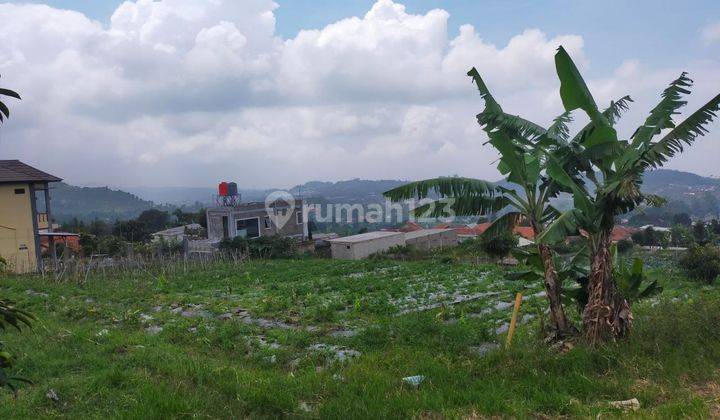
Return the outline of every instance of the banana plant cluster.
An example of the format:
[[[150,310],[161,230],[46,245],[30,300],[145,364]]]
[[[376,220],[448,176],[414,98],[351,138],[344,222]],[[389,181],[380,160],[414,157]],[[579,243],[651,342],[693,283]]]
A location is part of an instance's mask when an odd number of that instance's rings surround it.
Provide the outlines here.
[[[486,106],[476,119],[488,136],[488,141],[499,153],[498,169],[515,188],[496,186],[486,181],[457,177],[433,179],[411,183],[387,192],[386,196],[394,200],[427,197],[432,191],[440,198],[438,203],[416,209],[420,212],[432,209],[426,216],[441,216],[444,210],[450,208],[459,216],[488,214],[503,209],[503,214],[492,223],[484,235],[494,235],[522,221],[533,227],[537,242],[537,259],[545,284],[555,329],[562,333],[572,330],[566,319],[561,301],[563,280],[573,277],[587,282],[581,290],[569,291],[588,303],[582,305],[584,333],[591,342],[614,340],[627,334],[633,324],[629,300],[621,294],[629,290],[615,283],[610,237],[616,216],[632,210],[641,203],[660,204],[661,198],[641,193],[642,176],[647,169],[660,167],[675,154],[707,132],[706,125],[713,120],[720,104],[720,94],[677,125],[673,118],[686,103],[682,96],[689,94],[692,81],[684,73],[663,92],[661,101],[628,140],[620,140],[614,125],[633,100],[628,95],[612,102],[608,108],[600,110],[570,56],[561,46],[555,56],[556,70],[561,83],[560,94],[565,111],[547,128],[504,111],[474,67],[469,72]],[[588,242],[585,257],[587,273],[577,267],[580,255],[561,260],[552,251],[552,246],[581,230],[587,234]],[[561,214],[551,204],[551,199],[567,192],[573,196],[573,208]],[[577,109],[586,114],[590,121],[575,135],[571,135],[569,126]],[[668,130],[657,142],[653,140]]]
[[[567,234],[581,230],[587,233],[591,269],[588,288],[588,302],[583,313],[583,329],[590,342],[610,341],[628,335],[632,326],[632,314],[628,296],[624,296],[615,279],[610,238],[616,216],[629,212],[643,202],[655,204],[659,201],[658,197],[645,195],[641,191],[642,177],[646,170],[659,167],[707,132],[706,125],[714,119],[720,107],[720,95],[716,96],[680,123],[674,122],[674,116],[688,103],[683,97],[689,94],[693,83],[684,72],[663,91],[660,102],[653,108],[644,123],[626,140],[620,139],[614,127],[620,112],[600,112],[585,82],[567,52],[561,46],[555,57],[556,69],[561,83],[560,94],[566,113],[580,109],[591,121],[574,137],[571,147],[561,142],[550,142],[544,146],[548,160],[546,174],[561,190],[572,194],[574,208],[558,216],[538,238],[542,242],[553,243],[564,239]],[[613,103],[610,108],[622,109],[628,104]]]

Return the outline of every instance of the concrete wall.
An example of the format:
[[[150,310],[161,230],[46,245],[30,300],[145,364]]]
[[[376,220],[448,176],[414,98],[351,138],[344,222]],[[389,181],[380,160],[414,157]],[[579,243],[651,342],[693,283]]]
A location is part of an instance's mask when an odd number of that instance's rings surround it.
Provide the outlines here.
[[[360,260],[366,258],[371,255],[376,253],[385,251],[394,246],[405,246],[405,241],[404,234],[400,234],[376,238],[360,242],[351,243],[337,242],[331,242],[331,251],[333,259],[339,259]]]
[[[407,246],[425,250],[429,250],[447,247],[453,247],[458,245],[458,237],[456,232],[452,230],[441,230],[426,230],[413,232],[406,234],[406,242]]]
[[[228,233],[230,238],[237,236],[237,220],[258,218],[259,236],[270,236],[277,235],[302,239],[306,234],[306,228],[302,216],[303,201],[296,200],[295,205],[277,209],[273,214],[268,215],[264,203],[248,203],[233,207],[220,207],[207,210],[208,238],[214,240],[221,240],[223,236],[223,216],[228,217]],[[265,227],[265,220],[269,223],[269,227]],[[287,218],[286,224],[281,223]],[[296,221],[300,218],[300,224]]]
[[[32,206],[32,195],[30,189],[30,184],[0,184],[0,254],[6,261],[10,270],[19,273],[33,272],[37,270],[35,235]],[[24,194],[16,194],[14,189],[24,189]]]

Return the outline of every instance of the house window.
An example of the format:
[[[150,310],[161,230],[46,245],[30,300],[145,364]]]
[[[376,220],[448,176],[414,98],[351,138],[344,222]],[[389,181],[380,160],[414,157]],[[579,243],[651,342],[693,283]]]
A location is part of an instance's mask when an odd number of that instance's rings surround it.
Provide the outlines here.
[[[265,216],[264,219],[264,228],[266,229],[270,229],[271,227],[271,221],[269,216]]]
[[[259,229],[259,218],[253,218],[249,219],[241,219],[236,221],[236,236],[244,237],[249,238],[255,238],[260,236]]]
[[[296,213],[296,220],[297,224],[303,224],[303,215],[302,210],[298,210]]]
[[[23,188],[17,188],[13,190],[16,195],[21,195],[25,194],[25,189]]]

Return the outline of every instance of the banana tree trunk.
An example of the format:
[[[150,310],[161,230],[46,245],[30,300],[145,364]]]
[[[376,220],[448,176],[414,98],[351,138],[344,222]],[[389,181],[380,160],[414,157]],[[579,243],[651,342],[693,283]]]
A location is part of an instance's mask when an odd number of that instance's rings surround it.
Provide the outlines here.
[[[572,328],[567,319],[561,300],[561,285],[553,262],[551,249],[547,245],[541,244],[538,247],[539,254],[542,260],[544,268],[544,284],[550,308],[550,315],[553,327],[559,336],[564,336],[572,333]]]
[[[584,309],[582,317],[584,333],[587,340],[592,344],[603,343],[617,340],[628,335],[631,329],[633,318],[629,302],[618,292],[613,277],[613,263],[610,248],[610,231],[603,231],[590,238],[591,256],[591,270],[588,288],[588,302]]]

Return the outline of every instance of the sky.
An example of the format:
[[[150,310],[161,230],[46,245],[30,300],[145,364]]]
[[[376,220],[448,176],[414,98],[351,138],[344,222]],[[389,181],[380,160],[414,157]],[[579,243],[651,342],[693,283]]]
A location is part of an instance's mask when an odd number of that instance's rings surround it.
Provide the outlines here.
[[[636,100],[617,128],[627,138],[659,99],[659,93],[684,70],[696,81],[686,109],[690,113],[720,91],[720,1],[615,1],[597,2],[560,0],[538,1],[324,0],[142,0],[132,1],[60,0],[0,3],[0,86],[18,90],[23,101],[8,100],[12,118],[0,127],[0,159],[18,158],[78,185],[141,186],[211,186],[222,180],[235,181],[244,188],[287,187],[311,180],[376,179],[418,179],[452,174],[494,180],[500,177],[495,167],[496,156],[474,118],[483,105],[465,72],[475,65],[506,111],[546,124],[562,111],[552,57],[558,45],[564,45],[578,65],[600,105],[629,93]],[[713,123],[710,133],[673,160],[666,167],[720,177],[720,124]],[[578,113],[576,126],[586,122]]]

